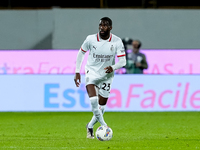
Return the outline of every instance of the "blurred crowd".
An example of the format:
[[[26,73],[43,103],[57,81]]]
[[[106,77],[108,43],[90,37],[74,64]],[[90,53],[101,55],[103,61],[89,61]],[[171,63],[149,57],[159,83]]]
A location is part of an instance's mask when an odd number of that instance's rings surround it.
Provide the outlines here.
[[[128,74],[143,74],[143,70],[148,68],[148,65],[145,54],[144,54],[140,52],[140,47],[141,49],[142,44],[140,40],[134,40],[129,38],[125,38],[122,40],[125,48],[126,54],[126,60],[127,62],[125,68],[124,66],[125,70],[123,73]]]

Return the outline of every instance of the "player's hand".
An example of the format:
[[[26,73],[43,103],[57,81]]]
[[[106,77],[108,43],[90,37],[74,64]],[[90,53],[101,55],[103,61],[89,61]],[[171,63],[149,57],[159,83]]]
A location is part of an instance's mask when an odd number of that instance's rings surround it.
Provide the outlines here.
[[[107,71],[104,73],[109,73],[113,72],[113,68],[110,66],[107,67],[103,69]]]
[[[74,79],[74,81],[77,87],[79,87],[81,82],[81,78],[80,73],[76,73]]]

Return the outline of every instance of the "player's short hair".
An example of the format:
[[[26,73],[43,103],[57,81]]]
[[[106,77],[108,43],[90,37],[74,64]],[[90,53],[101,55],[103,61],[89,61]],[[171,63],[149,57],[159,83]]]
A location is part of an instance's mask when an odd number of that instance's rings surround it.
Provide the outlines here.
[[[108,22],[111,27],[112,25],[112,20],[108,17],[104,17],[99,20],[109,21]]]

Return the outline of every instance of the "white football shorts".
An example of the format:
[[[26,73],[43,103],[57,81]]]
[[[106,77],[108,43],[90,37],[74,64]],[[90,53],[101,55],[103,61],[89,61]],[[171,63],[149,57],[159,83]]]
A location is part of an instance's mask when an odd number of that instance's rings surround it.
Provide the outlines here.
[[[109,75],[105,77],[98,76],[97,74],[90,70],[86,70],[85,75],[85,81],[86,85],[92,84],[96,85],[99,89],[98,94],[105,98],[108,98],[110,93],[112,83],[114,75],[112,74]]]

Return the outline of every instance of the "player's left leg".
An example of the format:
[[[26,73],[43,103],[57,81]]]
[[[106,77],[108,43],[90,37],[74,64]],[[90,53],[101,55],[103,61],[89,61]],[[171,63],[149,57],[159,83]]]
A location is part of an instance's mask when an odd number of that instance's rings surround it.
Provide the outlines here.
[[[99,96],[99,103],[98,107],[102,113],[102,116],[104,114],[106,105],[108,98],[105,98],[100,95]],[[91,120],[88,125],[89,128],[93,128],[93,127],[98,121],[96,117],[95,116],[94,114]]]
[[[103,82],[99,84],[99,88],[100,87],[98,91],[99,103],[99,109],[101,110],[102,114],[103,115],[105,111],[106,104],[110,93],[112,81],[113,81],[113,77],[110,78],[106,79],[108,80],[101,81]],[[92,127],[97,123],[97,119],[94,115],[88,125],[90,128],[94,128]]]

